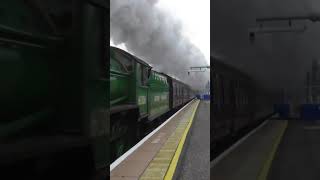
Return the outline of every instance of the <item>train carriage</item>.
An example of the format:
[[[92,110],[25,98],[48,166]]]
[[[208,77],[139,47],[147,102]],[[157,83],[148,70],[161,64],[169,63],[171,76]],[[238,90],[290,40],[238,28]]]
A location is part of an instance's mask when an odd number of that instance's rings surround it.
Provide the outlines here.
[[[183,87],[182,83],[181,83],[177,80],[173,78],[171,78],[172,86],[172,93],[171,91],[172,97],[172,108],[176,108],[180,106],[181,104],[182,106],[183,100],[182,91]]]
[[[211,115],[212,121],[210,125],[211,133],[211,143],[212,147],[221,142],[223,142],[235,136],[244,129],[261,122],[261,119],[265,118],[273,113],[272,106],[272,100],[268,99],[264,96],[266,92],[255,83],[255,81],[246,74],[232,67],[217,60],[214,60],[214,65],[213,76],[211,76],[211,81],[213,82],[212,97]]]
[[[169,85],[168,77],[165,76],[161,73],[152,70],[149,80],[148,100],[149,114],[148,120],[153,120],[170,110],[169,103],[169,89],[170,83]]]

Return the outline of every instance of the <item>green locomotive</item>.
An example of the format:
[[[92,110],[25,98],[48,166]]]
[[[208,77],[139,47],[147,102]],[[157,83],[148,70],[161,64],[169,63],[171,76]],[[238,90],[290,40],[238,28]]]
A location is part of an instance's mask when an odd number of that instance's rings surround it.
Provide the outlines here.
[[[152,121],[169,111],[187,102],[192,97],[192,91],[188,86],[164,74],[151,70],[151,66],[136,57],[111,47],[110,59],[108,55],[107,25],[108,19],[108,6],[105,0],[75,0],[63,1],[59,0],[37,1],[2,0],[0,4],[0,81],[1,85],[0,92],[0,177],[7,176],[11,179],[21,178],[58,179],[71,179],[95,177],[102,180],[105,176],[110,162],[109,150],[111,146],[112,160],[122,154],[136,142],[143,132],[143,125],[147,122]],[[109,115],[109,105],[111,114]]]
[[[177,108],[184,104],[193,98],[193,92],[189,86],[165,74],[154,71],[150,65],[138,58],[116,47],[110,47],[110,112],[111,134],[111,161],[114,160],[125,152],[143,136],[145,132],[145,126],[149,123],[165,114],[169,111]]]
[[[99,179],[107,176],[105,169],[109,166],[108,115],[108,78],[107,57],[108,47],[107,34],[108,6],[106,0],[75,0],[63,1],[57,0],[39,1],[1,0],[0,5],[0,94],[0,178],[19,179],[24,178],[29,179],[72,179],[83,178],[87,179],[95,177]]]

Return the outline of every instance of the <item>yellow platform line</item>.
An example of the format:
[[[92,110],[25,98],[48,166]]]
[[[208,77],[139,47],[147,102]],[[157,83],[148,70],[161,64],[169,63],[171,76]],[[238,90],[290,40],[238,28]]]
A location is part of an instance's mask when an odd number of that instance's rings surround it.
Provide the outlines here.
[[[162,180],[166,177],[170,179],[168,175],[167,177],[168,172],[172,172],[171,179],[177,165],[178,159],[181,153],[181,150],[186,137],[185,137],[189,129],[193,119],[194,115],[199,103],[200,102],[196,101],[190,105],[185,113],[186,113],[178,123],[176,128],[169,137],[153,159],[140,177],[139,180],[152,180],[150,179],[158,180]]]
[[[280,130],[280,132],[276,138],[276,139],[273,144],[272,148],[264,164],[263,165],[262,169],[259,175],[258,180],[266,180],[269,173],[269,171],[276,153],[279,145],[281,141],[287,127],[288,123],[287,119],[286,121],[282,123],[279,132]]]
[[[197,103],[191,116],[188,124],[184,131],[184,132],[178,146],[173,158],[170,164],[166,174],[164,180],[172,180],[173,176],[177,166],[182,150],[183,147],[188,133],[191,127],[194,117],[200,101],[198,100],[197,99]]]

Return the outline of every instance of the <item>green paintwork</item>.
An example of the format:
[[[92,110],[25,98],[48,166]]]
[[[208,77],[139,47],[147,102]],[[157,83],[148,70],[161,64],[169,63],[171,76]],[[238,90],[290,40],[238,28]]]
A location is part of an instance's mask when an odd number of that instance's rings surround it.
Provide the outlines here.
[[[109,123],[108,102],[109,103],[107,77],[103,76],[109,74],[103,72],[107,70],[102,66],[107,63],[101,63],[103,59],[107,61],[107,56],[104,56],[107,47],[102,47],[106,42],[104,38],[107,31],[106,27],[102,22],[106,21],[107,17],[107,13],[106,9],[88,3],[84,3],[82,8],[83,12],[82,22],[80,26],[82,30],[78,39],[82,49],[81,53],[78,52],[79,58],[81,65],[81,70],[79,75],[83,77],[81,84],[83,88],[82,103],[82,108],[83,110],[82,115],[83,121],[81,126],[83,135],[91,140],[89,142],[95,169],[99,170],[103,170],[109,166]]]
[[[117,48],[111,47],[110,50],[110,104],[111,108],[117,106],[129,104],[134,104],[139,107],[140,117],[146,117],[148,114],[147,98],[148,88],[147,84],[143,84],[142,80],[142,69],[148,69],[152,68],[145,63],[139,61],[133,56]]]
[[[111,125],[111,131],[110,142],[112,146],[111,155],[112,160],[123,154],[126,151],[134,144],[137,132],[135,127],[139,119],[147,117],[148,113],[147,98],[148,86],[141,81],[142,69],[150,69],[150,66],[124,51],[114,47],[110,47],[110,105],[112,114],[110,119]],[[129,108],[125,105],[135,105],[133,109]],[[113,111],[118,108],[121,108],[121,112]]]
[[[110,50],[110,102],[111,112],[112,112],[110,121],[111,123],[111,131],[110,142],[112,146],[111,153],[111,160],[113,160],[124,153],[126,151],[135,143],[135,139],[137,132],[135,128],[140,115],[140,118],[147,115],[147,97],[148,87],[142,85],[140,81],[141,77],[141,68],[145,68],[147,66],[138,62],[135,57],[117,48],[111,47]],[[137,105],[133,107],[135,108],[134,110],[132,106],[130,106],[129,110],[127,105]],[[119,112],[114,110],[118,108],[122,110]],[[139,110],[140,114],[136,111]],[[142,99],[145,97],[145,100]]]
[[[44,148],[42,144],[35,141],[40,138],[46,140],[48,144],[52,143],[46,155],[45,160],[55,156],[50,154],[61,148],[65,150],[73,149],[76,144],[70,143],[62,148],[64,138],[72,138],[76,142],[80,141],[89,149],[84,156],[86,164],[94,164],[92,169],[107,168],[109,164],[109,116],[108,112],[109,98],[108,88],[109,84],[108,77],[101,74],[109,74],[109,69],[102,68],[102,60],[108,61],[107,57],[103,57],[107,49],[106,30],[107,14],[106,3],[102,0],[95,0],[95,5],[86,1],[67,3],[60,1],[50,4],[56,7],[48,7],[51,13],[66,13],[67,18],[62,18],[63,29],[73,33],[66,32],[56,33],[49,24],[43,13],[35,7],[35,1],[4,0],[0,2],[0,80],[1,84],[0,93],[0,141],[7,143],[1,145],[5,146],[10,143],[30,142],[30,144],[25,143],[23,148],[33,148],[32,152],[37,152]],[[52,137],[61,137],[62,141],[57,142],[51,141]],[[77,11],[71,12],[71,4],[75,7]],[[38,1],[43,8],[48,4]],[[27,156],[34,156],[38,153],[32,153]],[[86,162],[89,156],[91,162]],[[27,157],[31,159],[40,157]],[[104,5],[98,7],[99,3]],[[54,25],[59,26],[61,22]],[[77,29],[67,29],[73,27]]]
[[[132,92],[128,91],[131,81],[132,77],[132,73],[127,71],[123,66],[117,59],[126,57],[121,56],[121,54],[114,49],[110,47],[110,105],[111,107],[117,105],[125,104],[130,102],[131,99],[133,99],[132,94]]]
[[[131,103],[135,104],[139,107],[140,117],[148,117],[149,120],[153,120],[168,111],[169,111],[169,84],[166,76],[162,74],[155,71],[151,71],[150,76],[146,73],[152,68],[145,63],[133,56],[129,55],[125,52],[116,48],[111,47],[110,60],[110,96],[111,100],[110,103],[111,107],[118,105],[123,105]],[[123,64],[130,64],[122,62],[130,62],[132,66],[131,71],[127,70],[126,66]],[[145,73],[144,75],[143,70]]]
[[[31,3],[23,2],[25,1],[13,0],[2,0],[0,3],[1,11],[0,18],[1,26],[10,28],[10,29],[23,32],[30,34],[32,34],[38,36],[48,36],[53,34],[50,32],[50,28],[44,19],[41,17],[40,12],[31,7]]]
[[[32,9],[23,1],[11,0],[13,1],[0,1],[1,10],[0,19],[1,42],[0,47],[0,80],[1,84],[0,93],[0,105],[1,109],[0,116],[0,130],[2,130],[0,138],[6,138],[14,135],[18,132],[20,133],[29,128],[38,124],[42,121],[49,121],[49,115],[43,116],[38,115],[50,111],[52,100],[54,96],[54,89],[52,85],[51,70],[52,53],[55,49],[49,46],[57,42],[45,21],[38,16],[36,11]]]
[[[142,117],[144,117],[148,115],[148,106],[147,102],[148,92],[148,87],[146,83],[144,86],[141,80],[142,78],[142,68],[145,68],[144,65],[137,63],[136,66],[136,93],[137,91],[136,100],[137,105],[138,103],[140,115]]]
[[[149,95],[148,99],[149,111],[149,119],[152,120],[169,111],[169,84],[166,76],[154,71],[152,71],[149,80]]]
[[[115,112],[111,116],[110,123],[111,121],[111,130],[112,158],[115,158],[119,156],[131,147],[134,142],[130,141],[130,136],[135,136],[139,131],[132,126],[132,123],[136,124],[140,124],[146,120],[153,120],[169,110],[169,86],[166,77],[157,72],[151,71],[151,67],[143,61],[131,55],[124,51],[114,47],[110,47],[110,102],[111,112]],[[135,105],[139,112],[138,117],[128,115],[128,109],[126,109],[126,105],[130,105]],[[123,107],[122,112],[117,114],[114,110]],[[128,121],[123,121],[123,119],[128,119]],[[129,131],[131,131],[131,135]]]

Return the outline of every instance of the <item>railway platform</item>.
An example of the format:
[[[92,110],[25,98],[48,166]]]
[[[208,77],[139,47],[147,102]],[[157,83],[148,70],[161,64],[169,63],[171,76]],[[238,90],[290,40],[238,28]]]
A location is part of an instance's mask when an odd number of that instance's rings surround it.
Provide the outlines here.
[[[268,179],[273,180],[281,180],[285,179],[300,180],[315,180],[320,179],[320,121],[297,121],[290,121],[278,149],[269,172]]]
[[[210,131],[210,101],[201,101],[198,108],[197,112],[195,116],[193,126],[191,127],[189,136],[186,142],[186,146],[184,155],[181,162],[181,167],[177,170],[178,180],[206,180],[210,179],[210,147]]]
[[[314,121],[312,122],[297,120],[287,120],[271,119],[266,121],[261,125],[246,136],[238,141],[235,145],[231,147],[211,162],[211,167],[210,171],[211,179],[236,180],[236,179],[257,180],[281,180],[285,179],[302,180],[306,179],[311,180],[316,179],[320,179],[319,166],[320,168],[320,143],[319,139],[320,135],[320,123]]]
[[[144,179],[148,180],[157,179],[177,179],[181,174],[180,170],[183,168],[183,160],[185,159],[185,155],[189,148],[194,146],[190,144],[190,137],[193,126],[198,120],[199,114],[199,110],[202,111],[204,110],[198,109],[203,107],[199,100],[193,100],[186,105],[144,138],[128,151],[111,164],[110,169],[110,179],[115,180],[129,180]],[[211,117],[207,113],[208,118]]]

